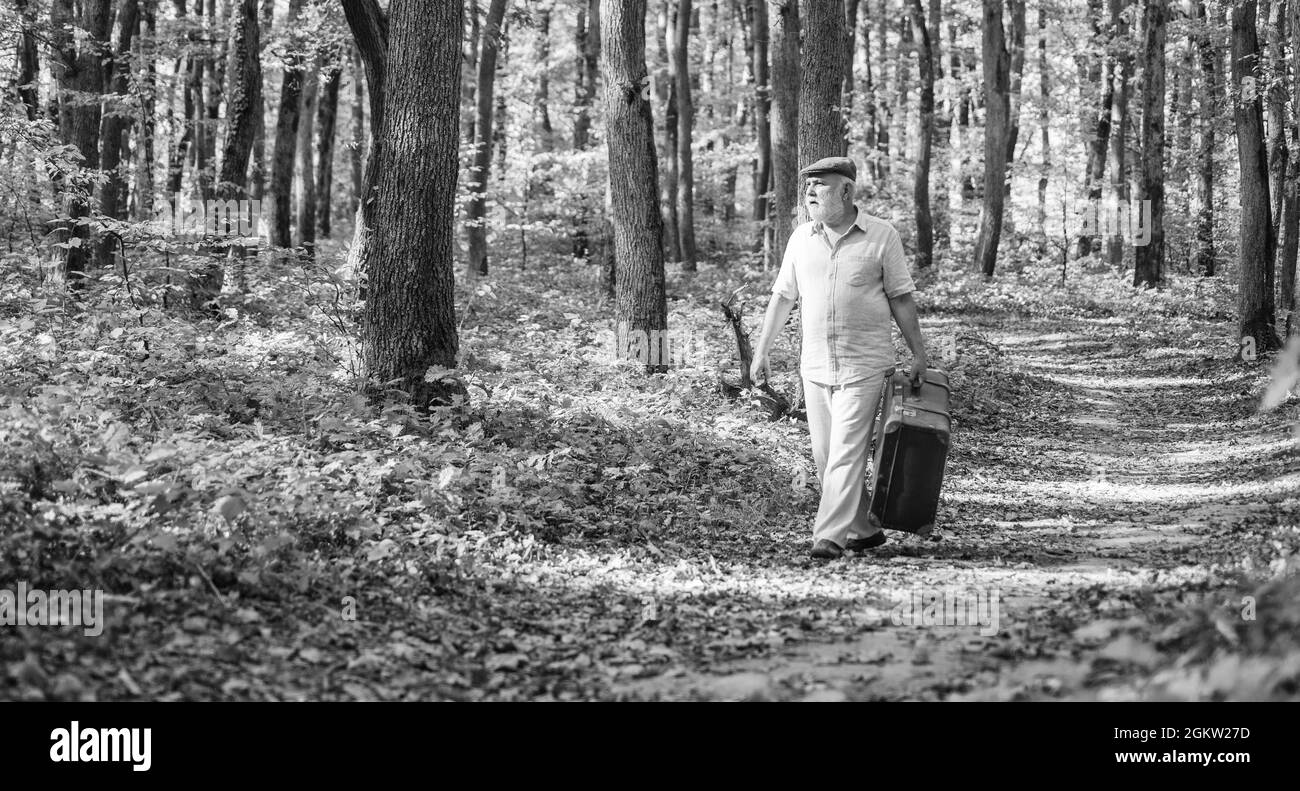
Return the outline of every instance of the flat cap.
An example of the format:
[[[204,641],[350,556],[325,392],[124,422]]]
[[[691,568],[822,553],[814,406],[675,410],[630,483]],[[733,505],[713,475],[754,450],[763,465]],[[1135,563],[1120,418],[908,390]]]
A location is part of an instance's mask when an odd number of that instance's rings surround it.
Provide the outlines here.
[[[853,160],[847,157],[825,157],[803,168],[799,174],[802,179],[812,175],[828,173],[834,173],[845,176],[851,181],[856,182],[856,166]]]

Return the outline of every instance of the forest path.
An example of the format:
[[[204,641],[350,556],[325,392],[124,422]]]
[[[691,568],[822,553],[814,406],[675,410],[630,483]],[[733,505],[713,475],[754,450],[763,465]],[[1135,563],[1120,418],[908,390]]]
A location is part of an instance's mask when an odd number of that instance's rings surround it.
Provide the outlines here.
[[[1232,553],[1223,538],[1253,523],[1275,521],[1277,506],[1300,490],[1300,475],[1276,468],[1294,457],[1291,433],[1256,416],[1247,386],[1223,372],[1205,348],[1129,328],[1113,320],[1079,320],[985,328],[983,337],[1006,352],[1005,369],[1019,371],[1032,385],[1031,395],[990,407],[1008,420],[998,431],[954,429],[954,448],[940,514],[945,540],[934,544],[895,532],[880,551],[824,564],[802,561],[808,539],[803,524],[779,535],[790,551],[780,588],[816,592],[815,597],[779,599],[801,627],[766,656],[711,662],[705,667],[623,684],[618,691],[630,697],[688,698],[871,699],[1088,695],[1143,680],[1185,633],[1186,593],[1216,587],[1214,561]],[[914,621],[895,607],[912,601],[922,606]],[[973,607],[974,619],[943,610],[944,598],[950,608]],[[938,597],[938,608],[925,617],[926,594]]]

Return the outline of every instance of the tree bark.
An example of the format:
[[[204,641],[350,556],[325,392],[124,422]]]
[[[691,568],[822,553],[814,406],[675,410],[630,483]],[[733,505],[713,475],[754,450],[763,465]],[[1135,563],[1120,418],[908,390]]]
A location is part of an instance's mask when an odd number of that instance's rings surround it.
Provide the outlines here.
[[[616,337],[629,341],[616,343],[619,358],[643,361],[648,372],[665,369],[667,317],[662,249],[660,242],[662,234],[647,69],[645,59],[645,0],[602,0],[601,23],[604,46],[601,61],[604,83],[604,104],[607,132],[615,255],[617,270],[615,309]]]
[[[364,313],[363,356],[373,393],[394,384],[420,409],[447,402],[465,390],[458,381],[438,374],[455,367],[458,348],[454,302],[453,244],[458,155],[459,82],[463,4],[438,0],[404,0],[393,4],[382,127],[376,171],[375,227],[368,264],[368,284]]]
[[[1107,166],[1110,171],[1110,181],[1116,209],[1125,218],[1130,216],[1129,206],[1130,192],[1129,183],[1127,137],[1129,92],[1132,75],[1132,58],[1128,51],[1130,34],[1128,21],[1123,12],[1131,4],[1131,0],[1108,0],[1110,22],[1117,40],[1126,45],[1118,50],[1112,74],[1112,100],[1109,130],[1110,139]],[[1115,267],[1123,267],[1128,241],[1124,234],[1113,234],[1108,241],[1108,262]]]
[[[1300,155],[1292,155],[1289,159],[1284,188],[1283,228],[1281,250],[1281,256],[1279,260],[1281,305],[1288,337],[1297,331],[1296,311],[1297,305],[1295,282],[1297,263],[1297,253],[1300,246]],[[1291,112],[1287,120],[1292,141],[1300,141],[1300,72],[1293,72],[1291,84]],[[1289,35],[1293,52],[1300,52],[1300,2],[1293,1],[1288,9]]]
[[[934,119],[934,72],[930,37],[920,0],[910,0],[912,32],[917,49],[920,86],[920,102],[917,135],[918,141],[918,154],[914,174],[913,199],[917,234],[915,262],[918,270],[923,273],[928,272],[933,262],[933,231],[930,206],[929,178]]]
[[[1105,37],[1106,52],[1098,56],[1100,63],[1099,73],[1101,88],[1101,96],[1092,126],[1093,130],[1089,140],[1084,183],[1088,209],[1096,218],[1101,216],[1101,204],[1112,120],[1115,86],[1114,75],[1117,64],[1113,55],[1117,44],[1117,31],[1112,28]],[[1081,232],[1078,237],[1075,256],[1080,258],[1092,254],[1096,240],[1092,234]],[[1089,4],[1094,39],[1102,39],[1101,8],[1100,3],[1095,1]]]
[[[800,24],[804,38],[810,43],[802,49],[798,114],[799,153],[801,162],[807,164],[828,156],[844,156],[847,152],[847,132],[842,109],[843,104],[842,91],[845,77],[847,37],[843,0],[817,0],[805,4],[801,10]],[[801,220],[805,210],[801,209]]]
[[[111,16],[111,0],[83,0],[80,14],[74,15],[73,0],[55,0],[51,13],[53,26],[51,68],[59,88],[58,123],[62,138],[78,149],[83,158],[79,176],[98,169],[101,163],[100,146],[101,102],[85,100],[85,94],[102,96],[106,89],[104,62],[110,30]],[[89,186],[85,185],[72,192],[72,185],[64,180],[59,189],[67,194],[67,215],[71,224],[63,270],[73,289],[81,286],[89,258],[91,241],[88,226],[80,220],[89,214]],[[74,38],[67,25],[74,25],[87,33],[85,38]]]
[[[376,221],[375,200],[378,177],[377,169],[384,138],[382,134],[385,100],[385,85],[387,77],[388,21],[376,0],[343,0],[344,12],[364,67],[370,122],[370,139],[367,149],[363,179],[353,236],[347,263],[352,272],[364,277],[368,269],[370,250]]]
[[[1047,194],[1052,163],[1052,153],[1050,135],[1049,101],[1050,91],[1050,73],[1047,56],[1047,30],[1045,5],[1040,3],[1037,16],[1038,38],[1038,64],[1040,77],[1039,118],[1041,141],[1041,152],[1040,173],[1037,188],[1037,223],[1039,236],[1046,238]]]
[[[467,204],[465,225],[468,244],[469,269],[472,274],[483,275],[488,274],[488,253],[486,235],[486,192],[491,170],[495,79],[506,0],[491,0],[480,39],[476,96],[476,116],[473,157],[468,187],[470,196]]]
[[[683,271],[696,271],[696,249],[694,225],[694,186],[693,179],[692,134],[695,112],[692,95],[689,62],[687,55],[691,14],[691,0],[678,0],[674,46],[671,53],[675,66],[678,129],[676,154],[679,166],[676,200],[677,204],[679,245],[681,253]]]
[[[303,83],[298,134],[297,155],[300,161],[299,182],[299,198],[297,224],[299,245],[305,260],[312,261],[315,257],[315,229],[317,206],[316,181],[314,157],[315,123],[319,92],[319,56],[303,72]]]
[[[600,0],[587,0],[586,13],[579,7],[576,38],[578,79],[575,95],[575,118],[573,132],[573,149],[586,150],[590,144],[591,108],[595,98],[599,59],[601,46]]]
[[[992,277],[996,264],[998,243],[1001,235],[1005,197],[1003,186],[1006,175],[1006,156],[1009,127],[1010,57],[1006,46],[1003,25],[1002,0],[983,0],[982,35],[982,50],[986,120],[984,150],[984,194],[980,217],[980,227],[975,248],[976,261],[985,277]]]
[[[304,74],[304,65],[299,55],[291,53],[284,60],[279,109],[277,116],[276,131],[273,147],[270,192],[272,215],[270,227],[270,241],[273,246],[292,247],[292,191]],[[303,0],[289,0],[287,24],[293,26],[302,7]]]
[[[38,84],[39,68],[38,50],[34,30],[36,23],[35,17],[30,5],[33,0],[16,0],[16,8],[20,17],[22,26],[18,39],[16,54],[18,71],[15,82],[15,94],[25,107],[28,119],[34,122],[40,115]]]
[[[1270,190],[1270,217],[1277,246],[1284,248],[1286,243],[1282,225],[1285,190],[1284,184],[1288,165],[1289,153],[1285,130],[1287,121],[1286,109],[1288,77],[1285,55],[1287,0],[1272,0],[1267,27],[1267,37],[1269,56],[1266,127]]]
[[[1238,327],[1241,339],[1251,339],[1257,352],[1275,349],[1280,345],[1274,328],[1273,279],[1272,266],[1275,242],[1269,210],[1268,162],[1264,141],[1261,94],[1265,84],[1261,78],[1256,23],[1256,0],[1242,0],[1232,7],[1232,33],[1231,52],[1234,104],[1234,123],[1238,144],[1241,202],[1239,252]]]
[[[315,145],[316,173],[316,196],[317,208],[315,221],[318,236],[328,238],[331,232],[333,165],[337,111],[342,70],[340,66],[331,65],[327,73],[322,92],[318,98],[316,125],[317,132]]]
[[[130,55],[139,20],[137,0],[123,0],[118,16],[119,37],[113,58],[105,63],[106,78],[110,87],[110,95],[106,97],[101,126],[101,166],[105,172],[106,179],[100,192],[100,211],[104,216],[119,219],[126,219],[127,182],[121,168],[123,150],[129,150],[127,138],[133,117],[129,109],[125,109],[120,105],[131,89],[131,66]],[[97,247],[97,265],[101,268],[110,267],[117,242],[111,237],[107,237]]]
[[[229,73],[230,85],[226,93],[227,109],[227,134],[223,145],[215,195],[218,201],[241,201],[247,199],[247,171],[256,129],[262,109],[262,78],[259,55],[261,48],[256,0],[240,0],[234,20],[230,47],[232,68]],[[229,251],[238,256],[241,247],[219,248],[214,256],[188,281],[192,309],[203,309],[219,296],[224,284],[225,270],[221,260]],[[237,227],[217,227],[218,233],[228,238],[240,232]],[[256,216],[249,205],[249,222],[256,221]]]
[[[140,131],[136,148],[134,219],[147,220],[153,217],[154,170],[155,158],[154,141],[156,124],[155,109],[156,105],[157,57],[146,57],[142,39],[147,39],[150,49],[155,41],[157,0],[143,0],[140,5],[141,23],[145,36],[137,36],[135,55],[143,61],[143,73],[139,117]]]
[[[754,66],[755,88],[754,105],[755,109],[754,124],[757,143],[757,163],[754,193],[753,219],[760,221],[767,221],[772,187],[772,142],[770,117],[771,103],[771,89],[769,71],[769,33],[766,0],[749,0],[752,19],[752,58]],[[773,262],[765,255],[764,268],[771,268]],[[770,230],[765,229],[764,237],[770,236]]]
[[[1196,26],[1193,38],[1199,51],[1199,73],[1200,79],[1198,131],[1196,154],[1196,177],[1193,194],[1195,225],[1195,237],[1191,266],[1192,270],[1211,277],[1215,271],[1214,230],[1213,224],[1214,212],[1214,153],[1216,133],[1215,126],[1219,108],[1219,82],[1218,63],[1206,17],[1203,0],[1193,0],[1193,21]],[[1114,5],[1119,0],[1111,0]]]
[[[1163,279],[1164,249],[1163,226],[1164,198],[1164,173],[1163,164],[1164,146],[1165,64],[1166,0],[1144,0],[1143,19],[1144,44],[1143,57],[1144,62],[1141,155],[1142,172],[1138,197],[1139,201],[1150,201],[1150,243],[1135,246],[1134,286],[1158,287]],[[1146,214],[1145,204],[1141,203],[1141,216]]]
[[[674,263],[682,261],[680,241],[678,207],[676,196],[680,173],[680,161],[677,155],[677,144],[679,132],[676,69],[676,62],[671,55],[675,50],[676,27],[674,13],[674,0],[663,0],[663,5],[657,17],[657,41],[659,60],[664,63],[667,76],[658,98],[665,103],[663,145],[659,161],[664,163],[665,169],[660,186],[660,199],[663,218],[663,245],[668,263]]]
[[[773,0],[768,3],[771,60],[773,189],[772,244],[765,257],[774,266],[780,261],[790,236],[797,209],[799,188],[798,175],[800,156],[799,144],[800,70],[799,48],[800,44],[798,0]]]
[[[534,120],[540,133],[538,140],[538,151],[549,152],[554,149],[554,132],[549,113],[549,76],[551,8],[545,5],[538,13],[534,58],[535,64],[539,70],[534,96]]]
[[[1016,147],[1019,136],[1019,121],[1022,87],[1022,81],[1025,58],[1026,18],[1025,0],[1008,0],[1008,7],[1011,13],[1010,37],[1008,43],[1010,67],[1008,103],[1008,128],[1006,144],[1006,160],[1008,173],[1004,183],[1004,203],[1011,203],[1011,182],[1013,175],[1010,171],[1015,159]],[[1009,233],[1014,233],[1014,211],[1007,213],[1004,221],[1006,229]]]

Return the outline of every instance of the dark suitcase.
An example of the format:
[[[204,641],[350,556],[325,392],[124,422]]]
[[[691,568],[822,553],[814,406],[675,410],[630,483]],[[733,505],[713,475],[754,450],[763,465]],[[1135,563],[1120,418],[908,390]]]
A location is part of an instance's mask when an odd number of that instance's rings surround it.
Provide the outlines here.
[[[875,526],[929,536],[933,530],[950,440],[949,389],[947,376],[942,370],[928,369],[920,388],[913,388],[906,373],[897,370],[887,373],[880,399],[874,434],[874,453],[871,479],[868,484],[872,493],[870,521]]]

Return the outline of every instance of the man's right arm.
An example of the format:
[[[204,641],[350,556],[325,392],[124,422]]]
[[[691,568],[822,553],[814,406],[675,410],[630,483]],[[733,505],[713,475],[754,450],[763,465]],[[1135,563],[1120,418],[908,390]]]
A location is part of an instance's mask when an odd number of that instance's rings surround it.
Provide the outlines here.
[[[766,312],[760,338],[753,350],[753,358],[750,371],[751,379],[757,384],[760,374],[766,371],[768,364],[768,352],[777,335],[784,326],[796,301],[773,292]]]

